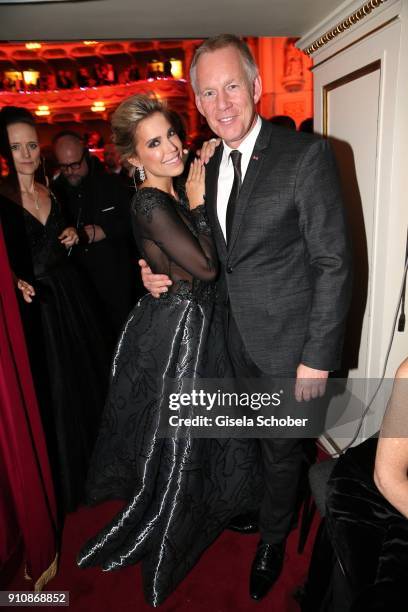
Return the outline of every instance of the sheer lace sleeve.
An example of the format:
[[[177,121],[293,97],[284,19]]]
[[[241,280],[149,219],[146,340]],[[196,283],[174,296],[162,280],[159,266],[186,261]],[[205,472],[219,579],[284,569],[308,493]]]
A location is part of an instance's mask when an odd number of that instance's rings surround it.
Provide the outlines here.
[[[160,190],[152,188],[143,188],[136,193],[132,202],[132,213],[135,230],[141,237],[152,241],[173,261],[198,280],[211,281],[216,278],[218,270],[217,257],[204,207],[201,206],[189,213],[194,224],[197,236],[192,233],[176,210],[177,205],[171,196]]]

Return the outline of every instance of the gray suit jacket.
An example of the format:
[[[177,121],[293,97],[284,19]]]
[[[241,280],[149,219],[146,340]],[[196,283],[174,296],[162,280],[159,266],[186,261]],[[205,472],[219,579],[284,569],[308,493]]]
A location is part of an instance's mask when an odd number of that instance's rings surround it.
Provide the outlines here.
[[[229,303],[246,348],[256,365],[264,372],[273,374],[294,373],[299,363],[322,370],[334,370],[340,367],[345,322],[351,295],[351,255],[335,162],[328,141],[310,135],[294,132],[263,121],[261,131],[256,142],[235,210],[230,243],[227,248],[218,220],[216,209],[218,171],[222,153],[221,145],[208,165],[206,180],[207,208],[221,264],[219,283],[219,298],[224,307]]]

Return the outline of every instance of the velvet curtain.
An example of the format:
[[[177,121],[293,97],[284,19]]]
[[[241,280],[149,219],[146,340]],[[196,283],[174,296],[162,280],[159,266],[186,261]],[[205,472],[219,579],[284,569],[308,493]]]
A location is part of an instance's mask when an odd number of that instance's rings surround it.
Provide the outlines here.
[[[27,577],[31,578],[35,590],[40,590],[55,575],[57,567],[56,507],[51,475],[42,427],[36,399],[11,271],[9,265],[2,230],[0,225],[0,577],[5,575],[7,565],[21,543],[24,549]]]

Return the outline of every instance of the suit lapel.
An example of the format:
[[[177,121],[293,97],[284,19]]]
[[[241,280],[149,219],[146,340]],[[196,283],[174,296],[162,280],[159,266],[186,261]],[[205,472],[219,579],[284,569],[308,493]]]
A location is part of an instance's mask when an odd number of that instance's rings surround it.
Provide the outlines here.
[[[262,125],[261,130],[255,144],[236,205],[234,215],[230,243],[228,247],[228,254],[230,255],[234,247],[246,208],[250,205],[251,195],[261,170],[268,146],[270,141],[272,126],[269,122],[262,120]]]
[[[218,219],[217,208],[217,202],[218,182],[219,170],[223,152],[223,146],[222,144],[217,147],[215,154],[206,167],[206,204],[207,212],[213,232],[218,252],[220,258],[225,257],[227,252],[225,239]]]

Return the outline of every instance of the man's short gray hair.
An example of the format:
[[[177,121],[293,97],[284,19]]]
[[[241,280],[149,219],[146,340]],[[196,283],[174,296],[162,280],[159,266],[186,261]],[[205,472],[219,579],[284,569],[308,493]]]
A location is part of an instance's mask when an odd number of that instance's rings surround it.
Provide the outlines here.
[[[222,34],[208,39],[199,47],[197,49],[193,58],[190,69],[190,79],[193,90],[197,95],[198,91],[196,77],[196,69],[199,58],[206,53],[210,53],[220,49],[226,48],[230,46],[236,48],[240,55],[246,75],[250,84],[252,84],[259,74],[259,69],[246,43],[237,36],[230,34]]]

